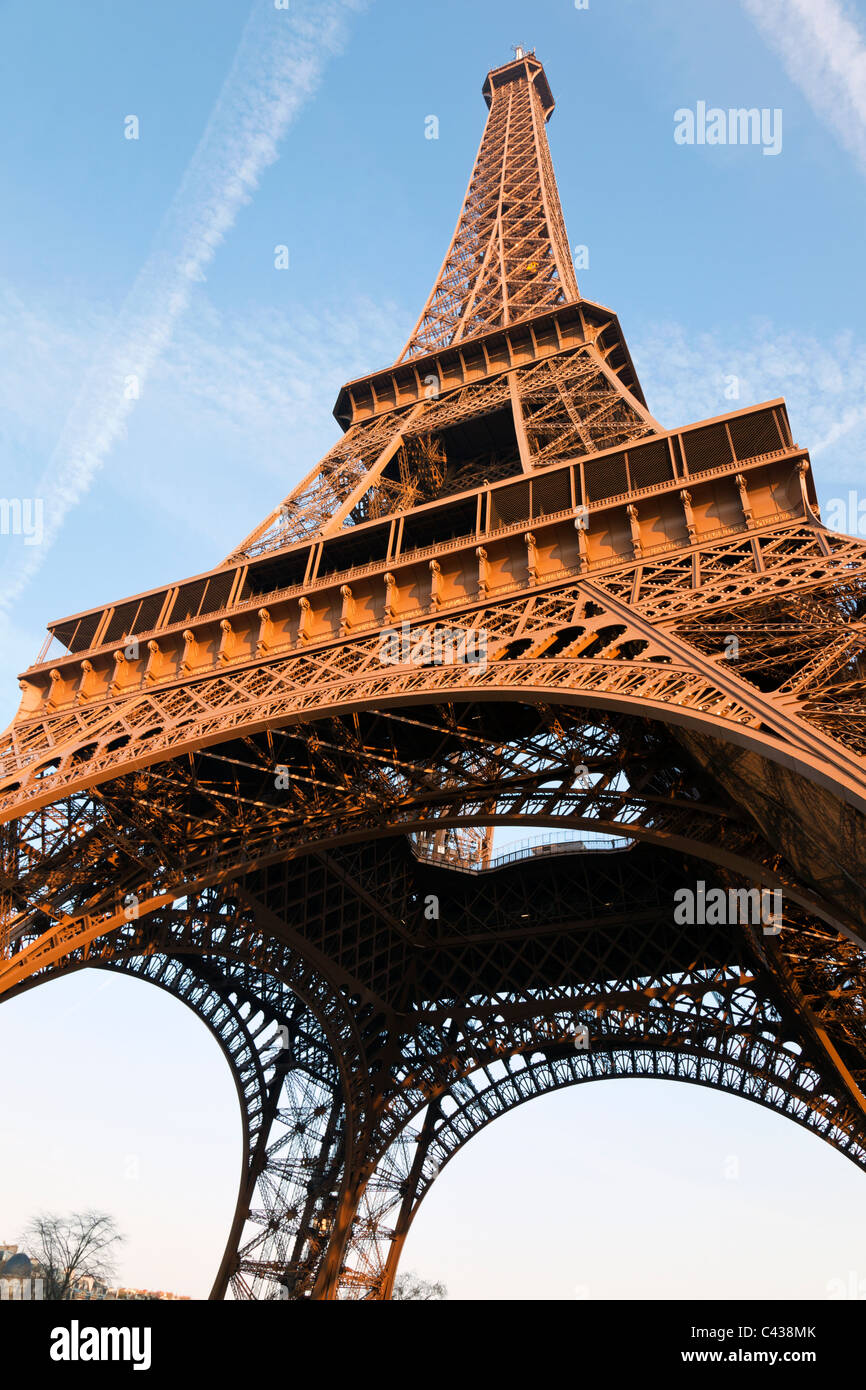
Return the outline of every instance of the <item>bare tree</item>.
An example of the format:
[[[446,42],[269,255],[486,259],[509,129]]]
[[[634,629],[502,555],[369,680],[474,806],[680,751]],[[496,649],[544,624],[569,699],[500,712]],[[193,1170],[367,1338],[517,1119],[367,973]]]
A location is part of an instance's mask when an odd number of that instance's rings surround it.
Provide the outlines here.
[[[409,1271],[396,1277],[393,1288],[392,1299],[397,1301],[418,1300],[428,1301],[435,1300],[443,1300],[447,1298],[447,1288],[442,1282],[425,1280],[413,1271]]]
[[[67,1301],[71,1298],[73,1285],[77,1279],[87,1276],[106,1281],[115,1273],[114,1249],[124,1238],[118,1231],[113,1217],[105,1213],[90,1210],[62,1217],[52,1213],[41,1213],[32,1220],[18,1243],[42,1269],[45,1300]]]

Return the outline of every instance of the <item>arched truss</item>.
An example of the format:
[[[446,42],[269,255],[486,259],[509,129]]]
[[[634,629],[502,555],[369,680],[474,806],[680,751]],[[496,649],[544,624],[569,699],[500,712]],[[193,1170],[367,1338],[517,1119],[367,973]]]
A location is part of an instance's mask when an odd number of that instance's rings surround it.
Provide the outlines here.
[[[275,951],[261,955],[266,968],[257,969],[247,953],[248,925],[241,931],[229,921],[236,904],[211,903],[205,941],[190,941],[191,913],[167,912],[150,921],[146,945],[131,925],[122,940],[104,939],[66,962],[61,970],[28,980],[17,994],[56,975],[92,966],[154,984],[187,1005],[214,1035],[232,1074],[241,1109],[243,1156],[238,1196],[225,1250],[210,1297],[223,1298],[230,1284],[236,1298],[297,1298],[312,1293],[327,1249],[327,1235],[347,1185],[346,1166],[368,1107],[357,1065],[350,1076],[347,1060],[363,1063],[363,1047],[357,1019],[350,1016],[340,991],[294,953]]]
[[[537,699],[530,703],[471,701],[368,711],[248,736],[164,765],[149,767],[25,816],[4,829],[11,904],[4,917],[13,953],[0,971],[11,982],[124,920],[122,895],[133,892],[142,915],[185,894],[317,849],[404,833],[433,832],[453,825],[557,824],[680,847],[752,880],[779,885],[802,906],[861,941],[866,930],[866,823],[852,805],[787,762],[729,742],[722,729],[696,734],[646,716]],[[288,767],[288,787],[275,786],[275,768]],[[49,931],[46,915],[61,925]]]
[[[9,957],[2,967],[14,989],[55,969],[131,956],[206,957],[231,979],[256,970],[298,994],[324,1030],[341,1079],[340,1114],[322,1111],[321,1077],[294,1065],[281,1087],[262,1062],[274,1116],[321,1111],[298,1144],[322,1146],[316,1197],[291,1188],[293,1141],[258,1138],[218,1284],[231,1277],[237,1294],[387,1296],[400,1246],[429,1174],[423,1133],[435,1142],[434,1102],[502,1065],[497,1104],[522,1092],[519,1061],[541,1048],[567,1051],[545,1078],[553,1085],[600,1075],[604,1055],[621,1058],[610,1074],[678,1074],[748,1094],[798,1118],[853,1156],[862,1142],[866,1061],[863,993],[866,886],[858,680],[835,658],[822,668],[826,699],[847,713],[828,733],[827,710],[804,694],[830,638],[822,617],[796,661],[780,667],[778,650],[749,636],[767,617],[725,597],[732,571],[689,591],[675,567],[652,591],[651,603],[677,630],[654,629],[642,660],[631,657],[644,619],[624,614],[616,580],[517,599],[487,611],[498,653],[488,673],[451,669],[372,670],[369,639],[348,640],[337,650],[270,661],[254,673],[258,721],[246,723],[237,676],[197,682],[170,698],[195,705],[194,731],[157,726],[153,743],[180,737],[177,753],[90,786],[98,761],[128,758],[111,722],[100,732],[100,751],[44,776],[83,784],[49,807],[38,804],[2,830]],[[494,824],[559,826],[629,840],[627,853],[574,857],[593,866],[596,910],[615,863],[623,867],[618,921],[580,922],[549,887],[543,916],[536,868],[473,875],[418,862],[404,838]],[[732,1025],[707,1049],[705,1013],[692,1042],[676,1031],[660,1043],[651,1035],[656,1001],[685,983],[707,992],[745,964],[756,976],[821,1085],[794,1087],[749,1044],[745,1063],[723,1051],[739,1036]],[[779,941],[730,940],[707,962],[705,938],[684,954],[669,955],[672,886],[701,877],[727,888],[758,883],[784,891],[787,927]],[[588,996],[610,1012],[644,1019],[618,1052],[601,1034],[589,1061],[566,1050]],[[601,658],[520,654],[529,638],[538,643],[606,642]],[[720,630],[740,631],[747,676],[731,675],[713,655]],[[788,586],[776,604],[783,642],[804,616]],[[166,716],[159,697],[147,695],[132,743]],[[461,1105],[469,1133],[493,1105],[493,1092]],[[434,925],[422,913],[429,892],[451,903]],[[251,1208],[259,1226],[241,1234]],[[437,1014],[417,1001],[445,1000]],[[633,933],[617,959],[621,930]]]
[[[329,1208],[342,1189],[346,1152],[345,1111],[342,1078],[324,1027],[302,999],[274,976],[206,958],[151,954],[146,956],[115,955],[104,960],[102,968],[157,985],[187,1005],[210,1030],[223,1051],[236,1085],[241,1112],[244,1156],[237,1201],[223,1257],[210,1296],[224,1298],[230,1282],[235,1297],[294,1296],[309,1292],[318,1270]]]
[[[158,985],[188,1004],[217,1036],[235,1078],[244,1118],[245,1158],[237,1208],[213,1295],[222,1296],[230,1279],[236,1297],[388,1297],[409,1224],[437,1172],[477,1130],[518,1103],[566,1085],[622,1075],[689,1080],[753,1099],[803,1124],[861,1165],[866,1165],[866,1128],[820,1040],[829,1019],[810,1029],[808,1012],[784,989],[785,957],[812,960],[823,995],[840,1000],[834,1035],[851,1052],[864,1041],[862,995],[844,987],[863,962],[851,943],[793,909],[780,942],[723,928],[687,927],[672,931],[666,907],[670,885],[695,868],[646,846],[618,853],[566,854],[484,874],[418,864],[405,843],[393,841],[375,850],[353,848],[276,867],[231,888],[127,924],[119,935],[99,939],[66,966],[103,965]],[[350,991],[351,967],[376,948],[368,924],[412,907],[404,928],[424,947],[415,971],[420,994],[438,1002],[406,1011],[398,1001]],[[420,901],[435,887],[443,915],[423,933]],[[366,884],[392,882],[393,902],[371,903]],[[329,978],[308,961],[320,954],[335,965]],[[506,977],[513,982],[507,993],[490,989],[490,981]],[[400,950],[397,931],[380,951]],[[464,939],[456,965],[455,933]]]
[[[815,1089],[821,1085],[816,1073],[800,1059],[798,1045],[778,1042],[778,1023],[771,1011],[762,1047],[764,1058],[760,1072],[753,1068],[754,1057],[744,1058],[747,1048],[711,1042],[703,1048],[653,1046],[651,1038],[622,1036],[585,1053],[565,1045],[529,1054],[516,1053],[463,1078],[432,1106],[417,1128],[405,1133],[383,1159],[362,1200],[362,1210],[369,1229],[376,1232],[375,1255],[367,1251],[366,1267],[370,1277],[367,1296],[390,1296],[406,1236],[421,1203],[444,1166],[483,1128],[523,1103],[584,1082],[622,1078],[656,1079],[689,1082],[751,1100],[812,1130],[866,1170],[866,1133],[856,1138],[836,1126],[832,1117],[833,1101],[827,1096],[827,1111],[815,1108]],[[760,1001],[755,1001],[754,1014],[762,1012]]]
[[[647,566],[597,582],[584,578],[493,602],[468,604],[447,616],[450,625],[486,634],[486,662],[382,663],[379,630],[315,649],[292,650],[236,672],[208,671],[188,685],[133,692],[112,703],[28,719],[4,745],[0,782],[0,814],[10,817],[124,775],[131,768],[154,767],[263,730],[326,722],[343,714],[453,702],[543,702],[646,717],[700,734],[712,734],[778,762],[788,762],[861,807],[866,806],[862,760],[866,737],[861,678],[852,642],[861,640],[859,623],[843,624],[845,604],[859,612],[866,604],[866,587],[859,573],[849,595],[842,589],[842,573],[815,584],[823,535],[806,526],[803,553],[773,574],[750,575],[738,594],[729,568],[696,590],[683,582],[682,560],[658,566],[648,598],[641,604],[625,602],[623,584],[648,583]],[[727,628],[743,636],[745,673],[726,668],[719,651]],[[437,612],[414,615],[413,642],[432,641],[444,619]],[[840,563],[865,565],[863,543],[837,544]],[[798,649],[782,665],[775,628]],[[816,675],[816,641],[829,649],[828,670]]]
[[[570,988],[556,972],[556,947],[537,965],[547,978],[533,990],[455,1010],[450,1019],[437,1018],[441,1054],[429,1073],[428,1104],[417,1103],[411,1117],[379,1158],[359,1201],[360,1240],[344,1296],[389,1297],[404,1241],[417,1207],[443,1165],[481,1128],[513,1106],[569,1084],[625,1076],[684,1080],[724,1090],[757,1102],[808,1127],[862,1167],[866,1165],[866,1123],[821,1046],[820,1029],[803,1028],[809,1011],[778,987],[786,973],[785,954],[821,961],[822,987],[842,993],[848,984],[848,1056],[864,1057],[864,955],[812,922],[785,923],[799,930],[784,952],[752,935],[749,941],[704,943],[703,952],[694,937],[665,952],[662,932],[647,930],[652,911],[632,915],[631,927],[648,935],[648,958],[655,955],[663,969],[630,978],[614,971],[627,959],[641,959],[628,935],[611,947],[612,915],[594,943],[584,940],[585,951],[596,954],[596,989]],[[549,903],[536,878],[517,906],[535,905],[542,916]],[[478,895],[491,896],[493,880],[478,874]]]

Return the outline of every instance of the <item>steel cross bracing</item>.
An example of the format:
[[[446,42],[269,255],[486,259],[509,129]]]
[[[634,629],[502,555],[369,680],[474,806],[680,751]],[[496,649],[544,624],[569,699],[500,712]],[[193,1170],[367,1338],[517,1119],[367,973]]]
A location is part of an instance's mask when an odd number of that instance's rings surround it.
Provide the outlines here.
[[[542,66],[532,54],[515,60],[489,77],[483,90],[490,114],[454,236],[430,296],[400,360],[535,314],[539,309],[577,298],[578,291],[544,129],[554,105]]]
[[[87,960],[129,970],[178,994],[213,1027],[236,1077],[246,1123],[247,1153],[241,1211],[247,1229],[232,1232],[239,1261],[223,1263],[217,1293],[231,1275],[237,1292],[279,1297],[312,1290],[326,1278],[327,1234],[339,1218],[341,1190],[350,1179],[360,1208],[341,1251],[343,1291],[368,1297],[388,1287],[411,1214],[436,1172],[471,1135],[505,1109],[555,1086],[620,1074],[694,1080],[758,1100],[821,1133],[861,1164],[866,1154],[851,1100],[831,1088],[822,1052],[790,998],[795,972],[771,964],[762,941],[706,928],[670,929],[669,896],[684,867],[653,854],[575,855],[480,876],[428,868],[421,889],[438,888],[444,910],[435,928],[413,933],[425,949],[418,954],[416,1003],[409,1009],[351,994],[336,978],[324,986],[315,969],[301,964],[284,923],[306,919],[306,931],[339,962],[333,932],[356,949],[361,922],[350,922],[340,899],[341,886],[355,879],[360,900],[387,881],[392,895],[379,911],[379,926],[400,909],[412,913],[406,862],[392,841],[382,862],[360,848],[337,856],[310,856],[234,894],[212,895],[93,944]],[[842,986],[856,962],[855,951],[804,919],[796,924],[796,951],[819,961],[825,1002],[833,1001],[838,1039],[863,1048],[863,1020]],[[355,1176],[344,1172],[351,1121],[367,1130]],[[339,1114],[340,1072],[355,1103]],[[365,1078],[382,1075],[376,1095],[365,1096]],[[589,1048],[574,1047],[581,1025],[590,1032]],[[491,993],[491,980],[511,979],[509,990]],[[267,1143],[261,1117],[272,1119]]]
[[[530,365],[499,364],[486,355],[487,380],[450,389],[442,355],[428,359],[422,379],[416,372],[418,402],[369,419],[359,418],[315,468],[243,542],[228,560],[254,557],[312,537],[331,535],[348,526],[395,515],[419,503],[465,491],[486,480],[503,479],[568,458],[594,453],[653,434],[658,427],[640,400],[628,391],[606,360],[598,328],[588,323],[574,347],[563,330],[558,336],[559,352]],[[467,429],[465,439],[455,440],[454,429],[471,425],[476,437]]]
[[[821,525],[807,452],[793,440],[782,400],[668,432],[649,414],[615,313],[578,296],[544,131],[553,103],[542,67],[531,54],[488,75],[489,116],[458,227],[433,291],[398,363],[344,387],[335,409],[344,437],[287,499],[215,570],[51,624],[53,647],[22,675],[22,704],[0,747],[0,991],[9,997],[77,968],[98,967],[150,981],[187,1003],[217,1037],[238,1088],[246,1156],[213,1297],[388,1298],[411,1219],[438,1171],[475,1132],[512,1106],[562,1086],[622,1075],[680,1079],[728,1090],[791,1116],[861,1165],[866,1164],[866,664],[866,546]],[[699,883],[737,903],[756,888],[782,896],[779,931],[753,920],[679,925],[673,895]],[[568,829],[571,841],[491,868],[491,832],[501,825]]]

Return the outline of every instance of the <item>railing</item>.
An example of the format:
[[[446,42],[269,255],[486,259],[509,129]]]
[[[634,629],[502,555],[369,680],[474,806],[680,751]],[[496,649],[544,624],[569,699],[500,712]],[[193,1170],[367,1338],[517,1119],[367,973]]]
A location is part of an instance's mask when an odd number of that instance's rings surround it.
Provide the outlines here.
[[[266,591],[246,599],[136,635],[139,641],[154,636],[167,636],[199,623],[256,609],[266,603],[273,604],[328,588],[336,588],[389,570],[420,562],[426,558],[476,545],[483,545],[506,536],[575,517],[576,509],[571,507],[509,523],[484,531],[477,531],[402,553],[272,591]],[[601,511],[628,498],[661,491],[668,491],[787,455],[791,456],[803,452],[796,444],[782,449],[725,464],[699,474],[689,475],[579,506],[578,510]],[[496,587],[490,598],[523,589],[638,562],[634,556],[618,555],[608,559],[587,561],[527,580]],[[711,542],[739,532],[746,535],[801,516],[799,509],[793,508],[754,521],[701,532],[699,544]],[[654,558],[674,550],[690,548],[693,544],[687,537],[642,548],[641,559]],[[119,639],[74,653],[65,650],[58,660],[110,653],[123,643]],[[55,638],[49,633],[37,659],[28,670],[43,665]],[[375,619],[352,627],[350,636],[380,628],[382,621]],[[466,594],[447,599],[443,607],[476,602],[476,595]],[[323,636],[316,641],[328,641],[334,638]],[[415,614],[403,613],[401,619]]]
[[[624,851],[632,848],[636,841],[628,837],[609,837],[589,835],[580,839],[566,831],[553,831],[546,834],[508,843],[486,863],[479,860],[463,858],[453,850],[441,849],[432,843],[422,846],[414,839],[410,841],[413,854],[422,861],[473,872],[497,869],[511,863],[534,857],[546,857],[559,854],[581,854],[601,852],[607,853]]]

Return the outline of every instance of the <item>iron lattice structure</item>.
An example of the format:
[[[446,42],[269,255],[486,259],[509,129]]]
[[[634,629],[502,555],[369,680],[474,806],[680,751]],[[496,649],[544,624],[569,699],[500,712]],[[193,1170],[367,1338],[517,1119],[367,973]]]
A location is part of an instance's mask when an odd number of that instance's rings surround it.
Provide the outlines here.
[[[821,525],[807,452],[793,440],[781,399],[670,431],[650,415],[616,315],[577,291],[545,135],[554,102],[540,62],[524,53],[486,77],[488,120],[456,231],[429,301],[395,365],[344,386],[335,406],[343,438],[261,526],[214,570],[49,625],[50,646],[22,676],[22,707],[4,738],[1,791],[3,932],[0,987],[7,997],[84,966],[126,973],[169,990],[212,1029],[238,1085],[246,1149],[237,1205],[212,1297],[388,1298],[410,1221],[439,1170],[481,1128],[513,1106],[562,1086],[618,1076],[661,1077],[725,1089],[790,1116],[866,1167],[864,984],[866,750],[865,545]],[[752,887],[782,894],[782,930],[751,921],[681,925],[673,908],[677,890],[702,884],[745,902]],[[490,857],[493,826],[564,828],[572,838],[502,862]]]

